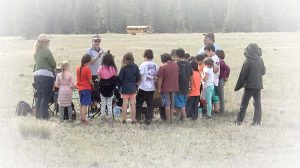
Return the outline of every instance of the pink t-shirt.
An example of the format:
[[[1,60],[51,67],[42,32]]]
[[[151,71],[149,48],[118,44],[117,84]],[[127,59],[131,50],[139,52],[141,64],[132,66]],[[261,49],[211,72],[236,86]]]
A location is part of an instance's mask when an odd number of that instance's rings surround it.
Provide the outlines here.
[[[112,77],[117,75],[117,72],[115,68],[111,66],[107,67],[108,66],[100,66],[97,71],[98,77],[99,75],[101,79],[108,79]]]

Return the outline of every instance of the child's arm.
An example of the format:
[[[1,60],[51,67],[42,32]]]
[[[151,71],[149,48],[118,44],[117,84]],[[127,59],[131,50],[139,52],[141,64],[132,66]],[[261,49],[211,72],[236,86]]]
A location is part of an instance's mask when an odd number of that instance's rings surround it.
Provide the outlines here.
[[[214,73],[218,73],[220,68],[214,64],[213,69],[213,71]]]
[[[246,82],[246,77],[248,76],[248,72],[249,66],[247,60],[246,60],[243,65],[241,71],[237,82],[235,87],[234,91],[237,91],[243,87],[244,87],[244,86]]]
[[[59,80],[58,75],[56,75],[56,79],[54,85],[54,87],[59,88]]]
[[[91,87],[94,87],[94,83],[92,79],[89,79],[89,83],[93,86]]]
[[[208,75],[210,75],[206,72],[204,72],[204,75],[202,79],[205,83],[208,79]]]
[[[88,67],[87,72],[88,80],[90,84],[90,86],[91,84],[93,88],[94,87],[94,83],[92,79],[92,74],[90,69]]]
[[[158,77],[158,93],[161,93],[161,87],[163,78],[159,76]]]

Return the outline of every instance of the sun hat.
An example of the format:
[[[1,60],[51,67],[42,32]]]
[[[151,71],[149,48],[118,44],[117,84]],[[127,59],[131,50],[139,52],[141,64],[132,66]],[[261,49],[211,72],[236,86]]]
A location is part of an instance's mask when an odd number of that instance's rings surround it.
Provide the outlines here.
[[[50,41],[49,37],[45,34],[40,34],[37,39],[39,41],[46,41],[44,42],[49,41]]]

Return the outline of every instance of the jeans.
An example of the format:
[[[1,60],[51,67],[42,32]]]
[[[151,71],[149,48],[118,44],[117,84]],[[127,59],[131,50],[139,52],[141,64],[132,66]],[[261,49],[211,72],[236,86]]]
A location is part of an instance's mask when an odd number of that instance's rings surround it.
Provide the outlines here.
[[[189,97],[188,98],[186,103],[186,107],[187,117],[190,118],[197,119],[198,117],[198,112],[199,100],[199,96],[191,96]]]
[[[224,95],[224,87],[225,83],[224,79],[220,79],[219,82],[218,86],[218,90],[220,105],[220,113],[223,114],[224,114],[225,110],[225,104],[224,100],[225,102],[224,98],[225,100]]]
[[[53,77],[43,76],[34,76],[34,81],[36,85],[37,92],[36,109],[37,118],[42,119],[47,119],[49,118],[48,105],[50,100],[53,95],[53,91],[54,79]]]
[[[237,121],[242,122],[243,122],[245,115],[249,103],[249,99],[250,100],[252,96],[254,100],[254,104],[253,104],[255,109],[254,111],[254,115],[253,122],[257,124],[260,124],[261,120],[261,113],[262,115],[261,108],[261,90],[259,89],[247,89],[247,87],[244,91],[240,108],[240,113],[239,111]]]
[[[214,92],[214,86],[209,86],[205,89],[204,90],[205,94],[205,98],[207,105],[207,114],[210,118],[212,115],[212,99]]]
[[[153,101],[154,91],[145,91],[141,89],[140,88],[137,94],[136,101],[137,99],[136,106],[137,109],[136,114],[136,118],[137,120],[141,120],[141,114],[142,108],[144,101],[146,101],[147,107],[147,109],[145,115],[145,119],[148,120],[152,120],[153,116]]]
[[[68,112],[68,116],[69,120],[72,120],[72,106],[65,107],[61,106],[59,106],[60,120],[63,121],[64,119],[65,108],[67,108]]]

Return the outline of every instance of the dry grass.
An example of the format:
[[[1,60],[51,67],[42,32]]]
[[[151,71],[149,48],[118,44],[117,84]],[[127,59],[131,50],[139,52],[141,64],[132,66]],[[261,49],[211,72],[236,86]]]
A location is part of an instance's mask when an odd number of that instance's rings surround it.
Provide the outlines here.
[[[25,117],[17,118],[13,113],[18,100],[25,100],[30,103],[32,96],[32,67],[33,63],[32,52],[33,40],[27,41],[12,37],[0,38],[1,47],[0,52],[1,64],[0,69],[2,80],[0,80],[0,93],[1,97],[0,106],[0,167],[115,167],[299,167],[300,145],[299,147],[300,129],[299,100],[300,96],[299,87],[299,59],[300,51],[299,47],[300,37],[299,33],[257,33],[248,34],[241,33],[237,34],[216,34],[218,44],[224,48],[226,53],[226,61],[231,67],[232,71],[230,79],[225,87],[227,103],[227,116],[222,118],[215,118],[211,121],[199,120],[195,122],[177,123],[170,125],[164,123],[157,119],[151,126],[137,125],[130,125],[122,126],[118,121],[113,129],[105,125],[99,127],[97,118],[90,126],[84,127],[77,122],[71,124],[67,123],[59,124],[58,119],[54,118],[47,122],[40,122],[31,117]],[[244,124],[239,127],[232,123],[236,116],[238,110],[242,92],[232,92],[243,60],[243,49],[249,42],[257,42],[263,49],[263,58],[267,67],[267,74],[264,78],[265,88],[262,92],[263,114],[262,127],[249,127],[253,115],[253,108],[250,103]],[[139,65],[142,61],[142,51],[147,48],[153,48],[156,57],[155,61],[159,62],[159,54],[180,46],[193,55],[202,46],[202,36],[198,34],[161,34],[134,36],[127,35],[105,34],[103,38],[103,47],[111,50],[119,65],[123,54],[128,51],[132,51]],[[51,48],[57,61],[68,60],[75,68],[89,44],[91,35],[52,35]]]

